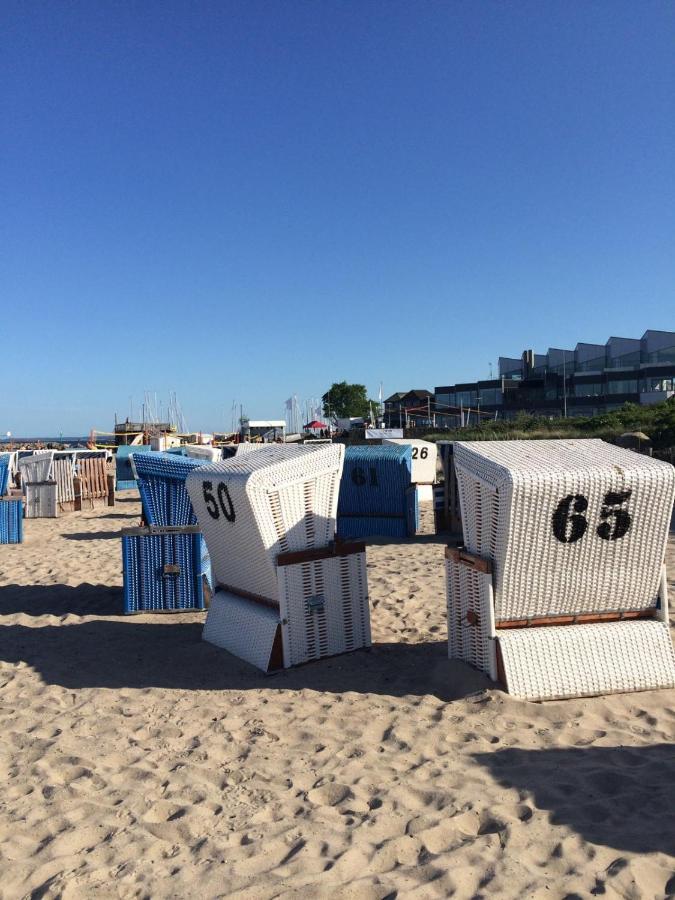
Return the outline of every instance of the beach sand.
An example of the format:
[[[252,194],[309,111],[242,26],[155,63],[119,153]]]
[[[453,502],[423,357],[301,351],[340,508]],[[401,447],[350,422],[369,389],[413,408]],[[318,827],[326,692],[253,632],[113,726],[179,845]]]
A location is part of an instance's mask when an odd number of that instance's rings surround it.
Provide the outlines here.
[[[137,523],[140,506],[127,491],[115,506],[49,520],[26,520],[24,545],[0,548],[0,898],[107,897],[447,897],[585,897],[598,895],[653,898],[675,893],[675,690],[537,704],[511,699],[474,670],[447,660],[442,540],[425,538],[417,542],[368,548],[373,648],[268,677],[200,640],[203,614],[122,617],[120,527]],[[669,555],[670,596],[675,596],[675,543],[671,540]]]

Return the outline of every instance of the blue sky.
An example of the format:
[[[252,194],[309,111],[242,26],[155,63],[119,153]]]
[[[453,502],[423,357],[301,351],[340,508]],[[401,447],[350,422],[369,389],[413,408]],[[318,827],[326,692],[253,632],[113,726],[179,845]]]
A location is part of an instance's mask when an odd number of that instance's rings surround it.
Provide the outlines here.
[[[306,2],[5,2],[0,37],[0,292],[4,326],[0,433],[74,433],[108,428],[148,391],[177,392],[191,428],[228,426],[233,399],[254,418],[280,416],[287,396],[319,396],[333,380],[363,381],[375,397],[381,380],[386,393],[485,377],[498,356],[641,333],[648,328],[675,329],[675,4],[663,2]]]

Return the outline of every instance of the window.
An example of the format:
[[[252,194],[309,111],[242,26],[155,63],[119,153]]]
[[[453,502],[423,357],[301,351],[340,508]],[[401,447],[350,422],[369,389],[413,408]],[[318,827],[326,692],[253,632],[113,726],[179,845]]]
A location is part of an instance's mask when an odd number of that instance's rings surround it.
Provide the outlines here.
[[[477,392],[475,391],[457,391],[455,395],[456,399],[456,405],[466,407],[477,405]]]
[[[502,393],[500,389],[494,388],[488,389],[480,389],[480,401],[481,405],[497,405],[502,403]]]
[[[650,377],[642,379],[640,386],[641,392],[662,391],[670,391],[675,390],[675,377],[665,377],[661,378],[657,377]]]
[[[612,358],[608,362],[608,367],[612,368],[629,367],[638,367],[640,363],[640,351],[638,350]]]
[[[652,363],[675,363],[675,346],[664,348],[648,354],[647,362]]]
[[[605,366],[605,355],[580,362],[576,367],[576,371],[601,371]]]
[[[574,397],[584,397],[601,396],[603,393],[603,386],[601,382],[595,382],[583,383],[575,382],[574,387]]]
[[[629,379],[627,380],[610,381],[608,384],[608,394],[629,394],[638,392],[638,383],[637,379]]]

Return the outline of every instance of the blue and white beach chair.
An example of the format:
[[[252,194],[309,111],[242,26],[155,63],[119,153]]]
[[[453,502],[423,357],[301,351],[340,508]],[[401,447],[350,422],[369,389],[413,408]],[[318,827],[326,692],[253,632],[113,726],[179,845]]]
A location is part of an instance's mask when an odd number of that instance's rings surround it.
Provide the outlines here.
[[[350,446],[346,448],[338,504],[337,528],[338,538],[359,540],[373,536],[403,538],[415,534],[419,526],[419,508],[416,492],[411,480],[412,454],[410,445],[383,445],[379,446]]]
[[[203,538],[197,525],[190,526],[134,528],[122,530],[122,548],[124,587],[124,614],[148,612],[204,610],[204,594],[201,559],[203,550]]]
[[[198,522],[185,486],[185,479],[191,471],[203,464],[202,460],[193,459],[163,452],[151,452],[131,456],[132,472],[139,489],[144,516],[147,525],[153,527],[168,527],[193,526]],[[199,576],[205,575],[210,587],[212,583],[211,564],[205,541],[199,536],[197,543],[200,549],[196,561]]]
[[[19,497],[0,497],[0,544],[10,544],[21,543],[23,540],[23,500]]]
[[[115,456],[116,480],[116,490],[132,489],[137,487],[131,466],[130,455],[137,454],[149,453],[151,449],[150,445],[124,445],[118,447]]]

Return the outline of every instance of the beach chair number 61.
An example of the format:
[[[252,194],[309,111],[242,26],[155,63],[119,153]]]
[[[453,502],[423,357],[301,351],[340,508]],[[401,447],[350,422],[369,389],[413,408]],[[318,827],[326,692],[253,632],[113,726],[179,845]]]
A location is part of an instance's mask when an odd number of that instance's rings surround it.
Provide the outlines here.
[[[236,517],[235,512],[228,488],[226,484],[222,482],[219,483],[216,490],[216,497],[213,493],[213,485],[211,481],[203,481],[203,495],[207,510],[209,514],[212,518],[217,520],[220,516],[221,511],[226,520],[230,522],[234,522]]]
[[[588,507],[588,500],[583,494],[567,495],[561,499],[552,517],[552,530],[556,539],[563,543],[574,543],[583,537],[588,527],[588,521],[584,514]],[[623,506],[631,496],[631,489],[623,491],[610,491],[605,494],[599,516],[602,521],[596,528],[597,535],[603,540],[614,541],[625,536],[629,530],[632,520],[628,512]]]
[[[364,471],[361,467],[356,466],[352,469],[351,476],[352,482],[357,486],[363,486],[368,483],[368,479]],[[371,486],[378,487],[377,471],[375,467],[369,468],[370,480],[369,482]]]

